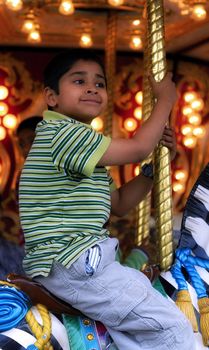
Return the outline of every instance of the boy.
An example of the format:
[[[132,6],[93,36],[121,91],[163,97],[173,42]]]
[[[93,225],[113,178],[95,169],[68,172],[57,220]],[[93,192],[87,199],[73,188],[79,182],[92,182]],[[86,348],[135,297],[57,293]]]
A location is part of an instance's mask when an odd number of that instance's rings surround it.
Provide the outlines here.
[[[141,174],[119,189],[115,189],[111,180],[106,171],[105,166],[139,162],[149,155],[161,138],[173,104],[176,98],[176,92],[169,73],[160,84],[151,79],[154,93],[157,101],[150,117],[135,134],[131,139],[111,139],[95,132],[89,125],[92,119],[100,114],[106,106],[107,102],[106,80],[103,66],[98,58],[89,51],[76,50],[59,54],[46,67],[44,75],[44,95],[49,110],[44,113],[44,121],[39,124],[35,140],[26,162],[21,176],[20,193],[20,205],[21,219],[25,237],[26,256],[24,260],[24,268],[27,274],[40,282],[54,294],[93,319],[103,322],[119,350],[155,349],[159,350],[176,349],[194,349],[194,344],[192,330],[188,322],[177,307],[154,290],[146,276],[136,270],[120,265],[115,259],[118,243],[117,239],[108,237],[109,233],[104,226],[111,212],[115,215],[121,216],[136,205],[148,193],[152,186],[152,174]],[[167,128],[163,137],[165,144],[172,144],[172,133]]]

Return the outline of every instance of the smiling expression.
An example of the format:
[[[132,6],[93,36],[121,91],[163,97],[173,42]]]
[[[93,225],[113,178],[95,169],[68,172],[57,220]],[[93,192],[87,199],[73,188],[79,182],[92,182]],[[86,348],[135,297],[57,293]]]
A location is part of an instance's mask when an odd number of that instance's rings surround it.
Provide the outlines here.
[[[103,71],[99,64],[93,61],[78,60],[60,79],[59,84],[59,94],[49,88],[45,88],[45,95],[47,104],[52,107],[54,111],[76,119],[81,122],[89,123],[97,116],[103,112],[107,104],[107,96],[106,83]]]

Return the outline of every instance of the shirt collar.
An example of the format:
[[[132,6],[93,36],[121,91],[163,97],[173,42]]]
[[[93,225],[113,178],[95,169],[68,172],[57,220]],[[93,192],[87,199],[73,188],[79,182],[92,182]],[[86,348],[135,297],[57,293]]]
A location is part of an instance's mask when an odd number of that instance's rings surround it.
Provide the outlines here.
[[[59,121],[64,120],[68,122],[76,124],[80,124],[84,125],[89,128],[92,128],[91,125],[90,125],[83,123],[80,122],[74,119],[60,113],[49,110],[45,110],[43,113],[43,116],[44,120],[48,121],[52,121],[59,120]]]

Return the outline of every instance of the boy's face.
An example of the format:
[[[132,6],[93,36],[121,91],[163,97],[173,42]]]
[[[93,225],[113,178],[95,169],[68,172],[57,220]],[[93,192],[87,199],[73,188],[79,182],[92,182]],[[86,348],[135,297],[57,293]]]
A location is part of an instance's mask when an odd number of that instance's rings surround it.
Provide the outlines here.
[[[71,117],[85,123],[89,123],[97,116],[103,112],[107,104],[107,93],[105,79],[102,69],[96,62],[92,61],[79,60],[73,65],[71,69],[62,76],[59,82],[59,94],[56,94],[53,90],[46,88],[45,91],[46,101],[49,106],[53,107],[54,111]]]

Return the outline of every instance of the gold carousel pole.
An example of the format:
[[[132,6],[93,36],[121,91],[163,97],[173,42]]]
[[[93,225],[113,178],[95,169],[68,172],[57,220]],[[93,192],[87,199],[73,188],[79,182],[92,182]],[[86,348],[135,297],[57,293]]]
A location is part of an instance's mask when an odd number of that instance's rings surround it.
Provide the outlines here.
[[[172,195],[171,188],[170,165],[170,156],[168,148],[159,144],[155,152],[155,159],[154,163],[155,167],[154,178],[154,199],[156,223],[156,229],[158,242],[159,262],[162,270],[168,270],[172,263],[173,246],[172,245]],[[163,0],[147,0],[147,9],[148,33],[150,56],[152,73],[157,81],[162,80],[166,72],[166,63],[164,39],[164,19]]]
[[[151,193],[149,193],[144,200],[140,202],[137,208],[137,239],[136,243],[139,247],[143,241],[149,237],[149,227],[151,207]],[[142,114],[143,118],[142,122],[148,119],[151,113],[153,106],[153,96],[149,82],[147,77],[150,70],[150,63],[148,45],[148,40],[146,40],[144,54],[144,64],[143,87],[143,91]],[[152,155],[151,155],[144,161],[143,161],[141,165],[145,163],[149,163],[152,159]]]
[[[110,11],[108,12],[107,23],[107,30],[105,44],[105,64],[107,80],[108,103],[107,108],[105,114],[105,121],[104,119],[105,124],[104,131],[106,135],[111,136],[112,134],[112,122],[114,107],[114,82],[116,62],[116,45],[117,23],[117,15],[116,11]]]

